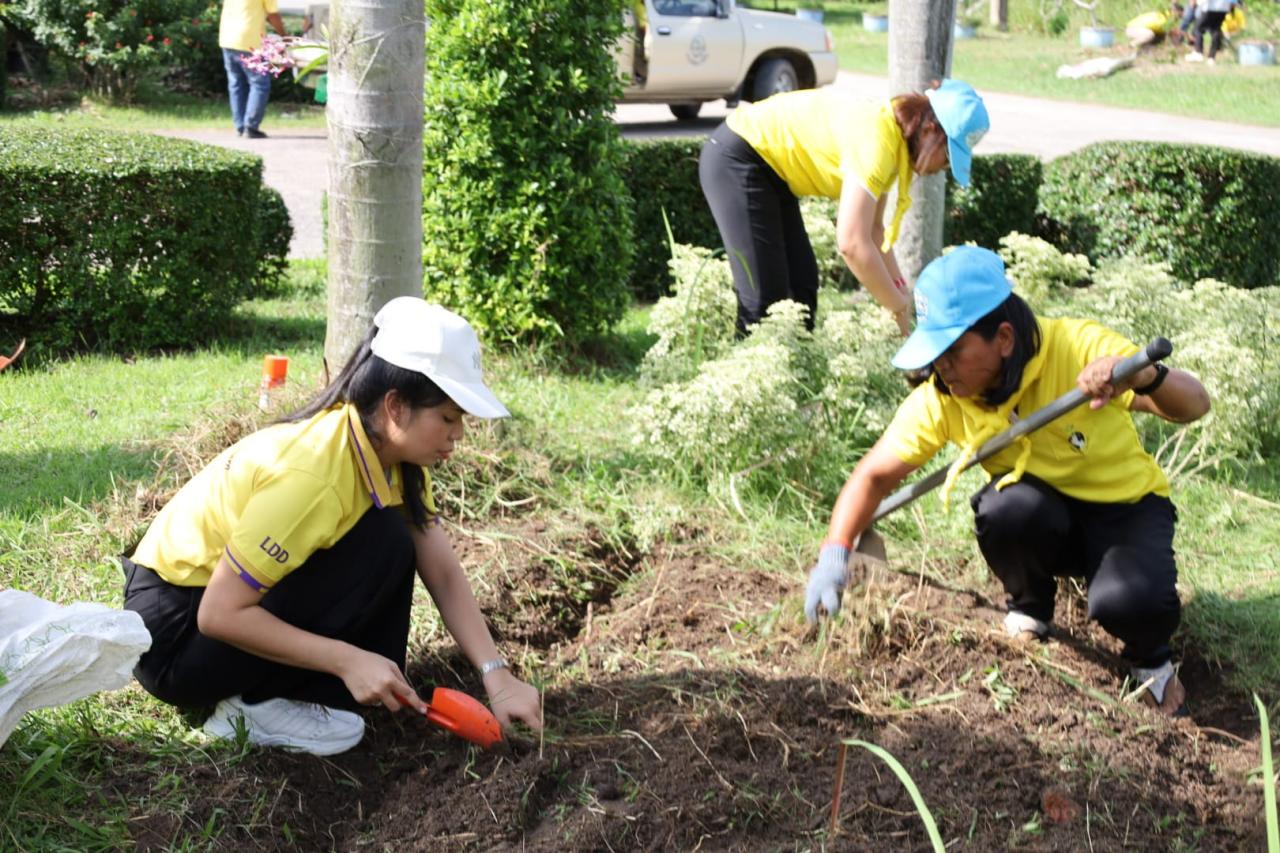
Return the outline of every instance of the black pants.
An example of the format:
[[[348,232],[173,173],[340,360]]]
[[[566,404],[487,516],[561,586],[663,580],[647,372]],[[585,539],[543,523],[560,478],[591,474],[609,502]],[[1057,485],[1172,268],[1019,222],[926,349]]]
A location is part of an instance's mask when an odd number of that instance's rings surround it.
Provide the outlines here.
[[[1203,44],[1206,31],[1211,34],[1210,50],[1207,54],[1208,58],[1214,58],[1221,47],[1223,38],[1222,25],[1228,13],[1224,12],[1206,12],[1203,17],[1198,20],[1196,28],[1195,47],[1197,52],[1204,54]]]
[[[752,147],[723,123],[702,147],[699,162],[700,183],[725,245],[738,299],[737,329],[740,336],[762,319],[772,304],[790,299],[809,308],[808,327],[811,331],[817,306],[818,272],[816,259],[804,225],[798,199],[780,177]]]
[[[380,654],[404,669],[415,572],[415,552],[407,521],[397,510],[371,508],[334,547],[317,552],[262,596],[260,606],[290,625]],[[154,641],[133,672],[146,691],[167,703],[186,708],[206,707],[237,694],[252,704],[276,697],[354,709],[358,705],[339,677],[273,662],[199,633],[196,616],[205,588],[173,586],[150,569],[125,558],[125,608],[140,613]]]
[[[1024,475],[1021,481],[997,492],[992,481],[972,497],[977,538],[984,557],[1007,591],[1009,608],[1047,622],[1052,620],[1057,576],[1084,577],[1088,587],[1088,612],[1106,631],[1125,642],[1124,655],[1135,666],[1156,667],[1171,659],[1169,640],[1180,621],[1180,604],[1176,590],[1177,573],[1172,545],[1176,512],[1170,500],[1150,493],[1135,504],[1099,504],[1069,498],[1036,478]]]

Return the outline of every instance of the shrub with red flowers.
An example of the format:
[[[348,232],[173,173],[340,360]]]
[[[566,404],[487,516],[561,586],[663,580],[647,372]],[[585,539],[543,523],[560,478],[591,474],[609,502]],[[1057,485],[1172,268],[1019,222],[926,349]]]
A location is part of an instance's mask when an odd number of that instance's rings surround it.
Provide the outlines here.
[[[146,72],[191,61],[208,40],[211,32],[215,41],[218,24],[218,4],[203,0],[18,0],[11,8],[40,43],[69,61],[83,73],[87,85],[94,93],[116,101],[129,101],[134,94],[139,80]]]

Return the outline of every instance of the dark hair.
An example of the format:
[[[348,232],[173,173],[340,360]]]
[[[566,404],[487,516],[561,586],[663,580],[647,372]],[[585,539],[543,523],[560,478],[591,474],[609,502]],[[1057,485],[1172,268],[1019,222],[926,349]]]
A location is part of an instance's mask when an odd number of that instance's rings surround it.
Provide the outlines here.
[[[981,396],[982,401],[989,406],[998,406],[1008,400],[1020,386],[1026,364],[1038,353],[1041,342],[1039,326],[1033,311],[1022,298],[1012,292],[1000,305],[978,320],[965,331],[974,332],[987,342],[992,340],[1003,323],[1009,323],[1014,332],[1014,345],[1011,354],[1003,360],[999,384],[986,390]],[[933,381],[939,392],[950,395],[950,391],[941,378],[930,366]]]
[[[919,173],[922,167],[933,155],[937,148],[947,145],[947,136],[938,119],[928,98],[921,94],[906,94],[894,98],[891,103],[896,120],[907,144],[913,170]]]
[[[278,423],[299,422],[341,403],[350,403],[356,408],[366,434],[376,443],[382,440],[373,425],[374,415],[387,393],[394,391],[413,409],[436,407],[451,400],[432,380],[421,373],[394,365],[371,353],[371,344],[377,328],[371,328],[336,378],[315,397],[300,409],[280,419]],[[409,463],[400,463],[404,499],[414,525],[424,529],[428,519],[423,497],[425,479],[422,468]]]

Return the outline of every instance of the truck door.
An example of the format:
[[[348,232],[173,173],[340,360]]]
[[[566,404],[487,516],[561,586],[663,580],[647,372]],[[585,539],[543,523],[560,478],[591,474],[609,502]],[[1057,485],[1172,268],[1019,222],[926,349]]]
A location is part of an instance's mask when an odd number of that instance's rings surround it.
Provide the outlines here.
[[[646,89],[680,93],[728,93],[738,82],[742,74],[743,38],[739,17],[734,13],[732,0],[646,0],[649,16],[646,44],[649,53]]]

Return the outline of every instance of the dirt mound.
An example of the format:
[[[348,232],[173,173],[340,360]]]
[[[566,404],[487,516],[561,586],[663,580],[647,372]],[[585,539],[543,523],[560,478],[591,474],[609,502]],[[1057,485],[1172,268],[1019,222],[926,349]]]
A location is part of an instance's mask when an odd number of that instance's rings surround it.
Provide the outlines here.
[[[1068,594],[1056,634],[1047,644],[1015,645],[999,633],[995,591],[958,591],[882,570],[867,576],[846,595],[847,614],[834,628],[815,638],[798,617],[799,579],[720,565],[689,543],[641,556],[590,531],[549,546],[528,527],[459,548],[477,572],[479,596],[496,630],[542,659],[548,732],[541,740],[515,741],[507,754],[482,753],[416,719],[370,711],[366,740],[350,753],[326,760],[258,750],[201,778],[209,796],[184,817],[137,815],[131,825],[141,848],[160,847],[221,811],[246,817],[212,843],[225,849],[566,850],[837,848],[850,850],[931,849],[908,792],[879,759],[855,747],[848,754],[838,835],[829,836],[832,789],[841,738],[860,738],[888,749],[911,773],[949,846],[971,849],[1081,850],[1256,849],[1262,844],[1261,789],[1246,782],[1259,750],[1242,697],[1228,695],[1212,671],[1189,653],[1184,677],[1192,694],[1192,719],[1170,722],[1121,697],[1123,672],[1110,639],[1086,623]],[[418,684],[446,684],[482,694],[454,649],[423,649],[409,675]],[[119,779],[117,785],[139,793],[155,781]]]

